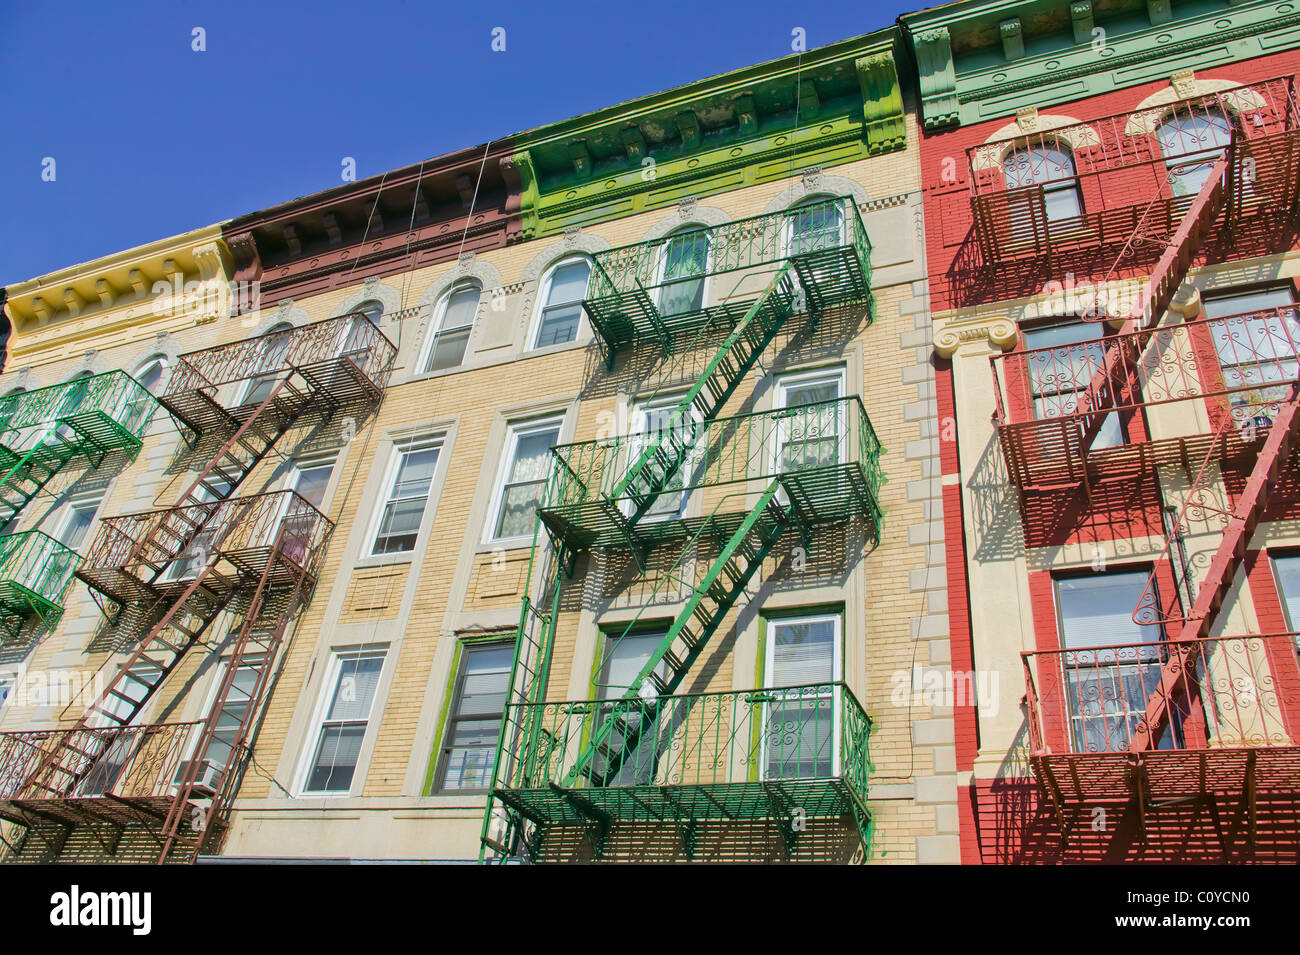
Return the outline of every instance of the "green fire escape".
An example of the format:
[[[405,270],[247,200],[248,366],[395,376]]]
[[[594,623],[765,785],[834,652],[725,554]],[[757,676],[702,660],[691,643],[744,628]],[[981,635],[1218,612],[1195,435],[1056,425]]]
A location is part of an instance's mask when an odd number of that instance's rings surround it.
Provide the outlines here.
[[[37,619],[47,628],[54,628],[62,614],[64,598],[71,583],[79,558],[76,552],[40,531],[31,530],[0,537],[0,648],[17,638],[26,624]]]
[[[159,405],[152,395],[129,375],[118,370],[12,395],[0,399],[0,526],[20,514],[27,503],[58,474],[77,463],[99,468],[111,456],[121,455],[124,461],[133,458],[141,447],[143,434]]]
[[[597,254],[584,305],[611,370],[619,353],[647,346],[670,355],[709,354],[694,382],[655,431],[555,447],[546,495],[539,510],[513,665],[482,835],[482,859],[543,858],[546,842],[580,834],[599,856],[613,827],[626,823],[669,825],[691,855],[700,827],[737,822],[773,823],[793,849],[805,819],[852,817],[863,855],[870,847],[870,822],[866,805],[870,719],[843,683],[726,693],[682,693],[683,682],[775,547],[788,534],[808,547],[819,526],[855,520],[865,525],[868,548],[880,538],[880,445],[858,397],[839,398],[730,417],[719,413],[783,328],[796,333],[838,308],[870,315],[870,246],[852,198],[841,197]],[[574,574],[577,555],[592,548],[623,549],[644,572],[652,553],[680,553],[644,605],[685,597],[681,607],[625,693],[618,699],[555,702],[548,684],[565,573]],[[663,507],[698,493],[698,517]]]

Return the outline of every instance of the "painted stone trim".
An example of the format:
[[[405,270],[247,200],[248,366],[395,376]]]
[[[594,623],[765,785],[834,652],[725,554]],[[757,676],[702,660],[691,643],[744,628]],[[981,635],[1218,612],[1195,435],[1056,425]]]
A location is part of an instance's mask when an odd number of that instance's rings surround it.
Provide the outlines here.
[[[952,318],[945,321],[934,335],[934,351],[940,358],[950,358],[962,344],[984,342],[1005,350],[1014,347],[1018,340],[1019,334],[1016,322],[1004,316],[979,315],[965,318]]]
[[[860,208],[871,201],[864,186],[856,180],[843,177],[812,174],[802,178],[800,182],[785,189],[768,203],[763,214],[768,215],[787,210],[808,199],[821,196],[851,195]],[[902,201],[906,202],[906,196],[901,196]]]

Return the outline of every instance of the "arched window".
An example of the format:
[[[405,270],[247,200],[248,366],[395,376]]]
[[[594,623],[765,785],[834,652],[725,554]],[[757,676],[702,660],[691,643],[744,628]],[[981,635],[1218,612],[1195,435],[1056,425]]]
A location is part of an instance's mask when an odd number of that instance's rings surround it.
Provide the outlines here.
[[[459,283],[442,296],[436,308],[429,338],[421,368],[425,372],[458,367],[463,360],[469,337],[481,299],[482,287],[477,281]]]
[[[671,235],[663,247],[661,269],[661,286],[659,294],[659,311],[667,316],[691,313],[704,308],[706,275],[708,266],[710,246],[710,237],[708,231],[695,226],[690,226]]]
[[[841,199],[820,197],[807,200],[792,208],[788,214],[788,245],[791,256],[833,248],[843,244],[844,213]]]
[[[355,306],[352,310],[353,313],[357,313],[362,315],[374,324],[378,326],[384,312],[384,306],[378,299],[368,299]]]
[[[155,355],[141,365],[134,376],[137,382],[152,394],[157,394],[169,368],[169,361],[165,355]]]
[[[1215,162],[1221,158],[1232,137],[1232,124],[1228,117],[1218,109],[1194,107],[1173,114],[1162,122],[1156,133],[1168,168],[1175,196],[1197,194],[1209,175]]]
[[[552,267],[543,278],[539,297],[540,307],[533,347],[538,348],[570,342],[576,339],[591,263],[586,257],[564,259]]]
[[[1007,189],[1011,190],[1035,185],[1042,186],[1047,220],[1051,222],[1076,217],[1082,214],[1083,207],[1075,163],[1070,149],[1057,145],[1044,145],[1018,148],[1006,157],[1003,169]]]

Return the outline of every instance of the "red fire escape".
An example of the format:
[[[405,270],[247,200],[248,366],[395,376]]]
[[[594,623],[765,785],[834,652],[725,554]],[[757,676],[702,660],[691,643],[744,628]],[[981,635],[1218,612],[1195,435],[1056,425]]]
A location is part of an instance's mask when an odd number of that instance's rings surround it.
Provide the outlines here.
[[[1129,815],[1142,844],[1165,842],[1155,853],[1189,851],[1171,832],[1212,831],[1222,859],[1300,857],[1294,837],[1300,779],[1300,671],[1295,634],[1226,634],[1218,614],[1277,487],[1291,485],[1300,400],[1300,316],[1292,306],[1218,317],[1165,315],[1193,262],[1253,254],[1270,230],[1277,250],[1290,248],[1300,207],[1300,115],[1291,78],[1247,86],[1034,137],[1037,153],[1021,140],[977,147],[970,155],[979,246],[990,265],[1033,254],[1101,281],[1112,301],[1082,309],[1098,323],[1095,338],[1046,348],[1020,349],[994,358],[997,433],[1009,480],[1016,490],[1028,546],[1059,544],[1086,527],[1088,515],[1129,506],[1130,537],[1167,537],[1133,621],[1164,636],[1142,643],[1024,653],[1031,763],[1063,844],[1102,852],[1107,829],[1089,825],[1099,805]],[[998,156],[1052,157],[1059,167],[1027,187],[996,188],[989,162]],[[1195,535],[1219,534],[1201,573],[1189,564],[1186,541]],[[1115,280],[1144,270],[1151,269],[1126,301],[1114,296]],[[1067,177],[1059,148],[1071,142],[1077,167]],[[1178,150],[1170,131],[1193,134],[1194,146]],[[1182,498],[1181,509],[1163,506],[1169,493]]]
[[[161,402],[190,430],[195,453],[207,460],[172,508],[105,519],[77,573],[102,607],[110,606],[130,653],[80,719],[68,729],[0,735],[0,817],[28,828],[57,853],[74,827],[85,826],[108,852],[114,852],[127,825],[140,825],[156,839],[157,861],[191,860],[220,837],[290,622],[311,595],[333,524],[310,503],[291,490],[238,496],[243,479],[295,426],[328,426],[379,407],[397,351],[365,316],[351,315],[181,356]],[[191,723],[142,724],[138,719],[161,686],[196,646],[226,656],[223,674],[205,718]],[[253,674],[251,684],[238,682],[241,672]]]

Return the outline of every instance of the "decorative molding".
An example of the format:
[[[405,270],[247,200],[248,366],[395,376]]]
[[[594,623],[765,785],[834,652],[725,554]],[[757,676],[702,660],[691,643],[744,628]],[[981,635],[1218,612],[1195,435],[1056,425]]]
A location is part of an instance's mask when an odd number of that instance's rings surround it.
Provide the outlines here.
[[[1012,17],[1000,22],[999,29],[1004,57],[1008,62],[1024,58],[1025,52],[1022,24],[1019,17]]]
[[[863,102],[863,118],[869,155],[874,155],[905,147],[906,141],[906,122],[901,88],[894,58],[891,52],[883,52],[855,60]]]
[[[507,295],[511,293],[502,287],[502,278],[498,269],[487,261],[472,261],[457,266],[431,282],[423,291],[415,305],[395,317],[400,318],[412,314],[419,314],[420,318],[414,338],[418,355],[424,346],[424,339],[435,310],[435,305],[457,284],[470,280],[477,281],[480,285],[483,293],[479,305],[479,312],[496,295]],[[479,320],[476,312],[475,323]]]
[[[646,231],[640,241],[649,242],[662,238],[689,225],[697,225],[708,228],[722,225],[732,221],[731,216],[723,210],[712,207],[693,205],[688,207],[683,204],[673,215],[663,218]]]
[[[1071,20],[1074,39],[1076,44],[1091,43],[1095,23],[1093,9],[1091,0],[1075,0],[1070,5]]]
[[[1012,320],[1004,316],[979,315],[963,318],[955,318],[947,321],[934,333],[933,340],[934,351],[941,358],[951,358],[962,344],[985,343],[1006,350],[1015,347],[1019,338],[1018,325]]]
[[[394,315],[402,309],[403,305],[401,293],[397,289],[382,283],[378,277],[367,277],[362,289],[346,297],[334,311],[334,316],[345,315],[366,300],[375,299],[382,303],[384,310],[379,325],[381,329],[391,324]]]
[[[817,179],[817,186],[811,187],[805,180],[786,189],[771,200],[767,205],[763,214],[770,214],[786,210],[807,199],[819,196],[851,195],[859,208],[869,202],[869,197],[864,186],[856,180],[840,177],[823,175]]]
[[[946,27],[938,27],[913,34],[913,45],[917,66],[924,125],[929,130],[959,123],[959,104],[956,87],[956,78],[949,31]]]

